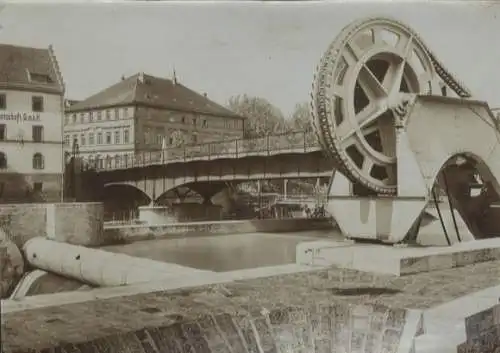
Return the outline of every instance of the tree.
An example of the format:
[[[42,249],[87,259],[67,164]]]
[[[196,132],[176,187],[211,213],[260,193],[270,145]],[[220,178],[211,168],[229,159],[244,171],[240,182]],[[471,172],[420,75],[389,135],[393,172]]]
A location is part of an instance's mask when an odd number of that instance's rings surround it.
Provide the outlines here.
[[[309,131],[312,129],[311,116],[309,107],[308,103],[301,103],[296,105],[294,111],[291,116],[289,122],[290,128],[294,131]]]
[[[256,137],[261,137],[270,134],[274,134],[283,132],[287,124],[281,111],[267,100],[259,97],[252,97],[245,94],[231,97],[228,103],[228,108],[238,114],[247,118],[245,130],[245,137],[249,138]]]

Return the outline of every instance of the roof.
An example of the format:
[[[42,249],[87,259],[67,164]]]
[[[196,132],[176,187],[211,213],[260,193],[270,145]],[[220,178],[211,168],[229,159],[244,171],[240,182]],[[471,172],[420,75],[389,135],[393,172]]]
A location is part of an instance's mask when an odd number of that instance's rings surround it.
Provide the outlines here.
[[[55,55],[51,46],[45,49],[15,46],[14,45],[0,44],[0,87],[16,89],[15,88],[57,93],[64,94],[64,85]]]
[[[205,96],[196,92],[177,82],[164,78],[139,73],[124,79],[119,82],[84,100],[69,107],[67,112],[73,112],[117,106],[136,105],[142,105],[174,110],[200,113],[209,115],[244,118],[243,117],[220,105],[210,100]]]
[[[80,100],[65,99],[65,102],[64,100],[66,110],[73,105],[74,105],[80,102]]]

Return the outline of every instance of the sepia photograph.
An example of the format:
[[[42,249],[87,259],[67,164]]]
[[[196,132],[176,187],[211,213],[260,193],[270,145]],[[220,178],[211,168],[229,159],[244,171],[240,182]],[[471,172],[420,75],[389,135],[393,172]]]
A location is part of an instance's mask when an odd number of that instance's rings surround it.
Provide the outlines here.
[[[0,353],[500,353],[500,70],[500,1],[126,1],[11,1],[0,2]]]

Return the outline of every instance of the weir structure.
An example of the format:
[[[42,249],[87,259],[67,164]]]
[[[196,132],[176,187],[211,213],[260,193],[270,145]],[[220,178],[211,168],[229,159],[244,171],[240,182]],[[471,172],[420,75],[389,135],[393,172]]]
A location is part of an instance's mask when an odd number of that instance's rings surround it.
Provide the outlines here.
[[[495,236],[498,226],[494,203],[499,196],[500,156],[499,132],[487,103],[472,100],[468,90],[451,75],[411,28],[387,17],[358,20],[344,28],[322,59],[313,85],[312,108],[315,128],[325,153],[335,161],[337,167],[330,182],[328,208],[346,237],[392,244],[417,242],[437,245],[440,239],[453,246],[415,249],[323,240],[314,245],[303,243],[297,249],[297,263],[284,266],[218,273],[206,272],[188,276],[189,269],[164,281],[153,283],[153,277],[168,272],[166,265],[152,264],[153,271],[144,279],[138,269],[146,262],[99,253],[98,261],[91,263],[93,250],[72,246],[65,247],[44,239],[34,238],[23,247],[26,260],[36,266],[80,279],[89,284],[100,285],[133,284],[127,286],[2,301],[3,350],[7,353],[42,352],[226,352],[230,353],[251,352],[364,352],[416,353],[497,352],[500,346],[500,243],[495,239],[457,244],[450,243]],[[64,249],[67,267],[51,260],[49,255],[53,248]],[[313,264],[304,264],[310,254]]]
[[[444,238],[448,246],[454,242],[494,236],[500,229],[496,209],[492,204],[498,200],[500,169],[500,135],[495,118],[486,103],[471,99],[470,91],[448,71],[414,31],[404,24],[389,18],[372,18],[356,21],[345,27],[323,56],[314,79],[311,106],[314,126],[325,154],[336,162],[336,169],[330,181],[328,209],[347,238],[380,241],[386,243],[411,243],[416,241],[428,245],[441,245]]]

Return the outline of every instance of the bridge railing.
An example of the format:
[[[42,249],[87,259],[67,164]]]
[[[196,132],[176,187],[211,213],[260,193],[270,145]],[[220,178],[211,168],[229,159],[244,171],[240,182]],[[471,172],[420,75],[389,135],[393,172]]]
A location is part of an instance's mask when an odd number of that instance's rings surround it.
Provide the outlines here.
[[[178,147],[172,147],[162,150],[150,150],[100,159],[89,160],[87,167],[91,169],[102,170],[124,169],[159,164],[203,159],[208,160],[224,158],[236,158],[254,155],[270,155],[281,152],[286,151],[306,152],[312,148],[320,147],[313,131],[301,131],[274,135],[268,135],[263,137],[248,139],[241,139],[225,141],[218,141],[200,144],[185,145]]]

